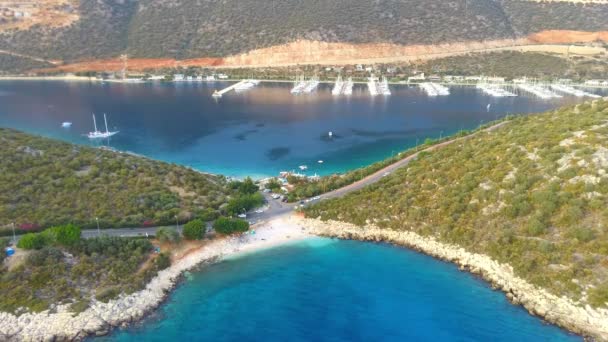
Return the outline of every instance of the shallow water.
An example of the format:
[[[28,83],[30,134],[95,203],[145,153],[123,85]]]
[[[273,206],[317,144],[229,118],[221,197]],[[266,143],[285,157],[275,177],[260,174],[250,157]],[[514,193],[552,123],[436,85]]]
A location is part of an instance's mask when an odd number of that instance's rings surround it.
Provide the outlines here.
[[[547,101],[525,95],[515,98],[491,98],[470,87],[452,87],[450,97],[429,98],[416,87],[391,86],[393,96],[370,98],[364,85],[356,85],[352,97],[333,97],[330,85],[322,85],[315,94],[294,96],[289,93],[290,83],[263,83],[250,91],[238,94],[231,92],[216,102],[211,96],[212,91],[228,84],[224,82],[197,84],[111,84],[44,81],[0,81],[0,125],[82,144],[94,144],[82,135],[93,129],[91,112],[97,113],[98,123],[103,122],[102,113],[108,113],[110,128],[120,130],[119,134],[102,143],[115,148],[139,153],[157,159],[189,166],[205,171],[240,177],[245,175],[260,176],[276,175],[280,170],[292,170],[303,164],[309,165],[308,174],[342,172],[375,162],[430,138],[448,135],[512,113],[539,112],[578,100],[571,98]],[[63,121],[74,122],[70,129],[60,128]]]
[[[166,303],[146,321],[97,340],[102,341],[246,341],[254,340],[277,341],[514,341],[580,341],[581,339],[528,314],[525,310],[508,302],[503,293],[491,290],[486,283],[467,273],[459,272],[456,266],[404,249],[387,245],[316,238],[292,245],[276,248],[215,264],[196,272],[172,293]]]

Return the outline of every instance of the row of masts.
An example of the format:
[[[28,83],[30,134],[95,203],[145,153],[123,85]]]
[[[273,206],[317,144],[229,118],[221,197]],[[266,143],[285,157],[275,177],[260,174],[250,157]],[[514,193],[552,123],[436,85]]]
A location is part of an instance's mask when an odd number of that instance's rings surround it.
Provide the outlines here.
[[[318,77],[314,76],[307,80],[302,74],[301,76],[297,77],[293,87],[291,90],[291,94],[305,94],[313,92],[317,87],[319,85],[319,81]]]
[[[559,98],[563,97],[560,93],[571,95],[578,97],[592,97],[597,98],[601,96],[575,88],[569,84],[559,83],[546,84],[533,82],[525,80],[517,80],[511,85],[495,83],[483,81],[476,84],[475,87],[487,95],[494,97],[514,97],[518,96],[515,89],[529,93],[543,99]],[[309,94],[316,90],[320,82],[318,77],[314,76],[307,79],[303,74],[296,77],[293,87],[290,92],[295,95],[302,94]],[[372,76],[367,79],[367,90],[371,96],[384,95],[391,95],[387,77],[380,78]],[[433,97],[450,95],[449,88],[439,83],[433,82],[423,82],[417,84],[428,96]],[[259,80],[248,79],[239,82],[221,90],[217,90],[213,93],[213,97],[219,98],[228,91],[233,90],[237,92],[247,90],[252,88],[259,84]],[[332,90],[332,95],[336,96],[343,95],[352,95],[354,81],[350,77],[345,81],[340,74],[334,84]]]
[[[343,81],[341,76],[339,75],[336,81],[332,90],[332,95],[336,96],[341,95],[350,95],[352,94],[353,82],[351,77],[349,77],[347,81]]]

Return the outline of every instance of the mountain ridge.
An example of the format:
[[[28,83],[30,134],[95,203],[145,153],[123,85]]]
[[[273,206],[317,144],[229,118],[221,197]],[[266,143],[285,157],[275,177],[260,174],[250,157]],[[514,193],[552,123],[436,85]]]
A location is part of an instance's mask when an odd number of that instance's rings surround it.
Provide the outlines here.
[[[68,26],[55,28],[36,25],[26,30],[11,30],[0,33],[0,50],[39,57],[47,60],[80,61],[90,59],[107,59],[126,53],[135,58],[170,58],[178,60],[206,57],[222,57],[238,55],[265,48],[284,45],[300,40],[307,40],[334,43],[362,44],[381,43],[406,46],[447,44],[456,42],[487,41],[524,38],[537,33],[549,30],[585,31],[589,32],[608,31],[608,6],[603,3],[539,2],[511,0],[483,0],[472,2],[468,0],[441,1],[437,0],[380,0],[373,3],[342,0],[327,2],[320,0],[301,2],[254,1],[250,0],[233,3],[223,0],[196,2],[181,0],[168,1],[160,0],[81,0],[77,9],[80,19]]]

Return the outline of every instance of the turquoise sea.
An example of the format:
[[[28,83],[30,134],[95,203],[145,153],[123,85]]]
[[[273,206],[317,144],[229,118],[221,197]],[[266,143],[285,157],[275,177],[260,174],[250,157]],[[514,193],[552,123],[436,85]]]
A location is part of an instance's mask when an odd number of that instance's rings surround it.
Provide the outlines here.
[[[517,98],[491,98],[471,87],[451,87],[451,96],[428,98],[418,87],[391,86],[392,96],[371,98],[364,85],[355,85],[353,96],[332,97],[330,84],[322,84],[314,94],[295,96],[289,93],[291,83],[263,83],[251,91],[240,93],[231,92],[216,102],[211,96],[213,90],[227,86],[226,82],[205,83],[129,84],[72,83],[51,81],[0,81],[0,127],[9,127],[81,144],[99,144],[90,141],[82,135],[93,129],[91,114],[96,112],[98,122],[103,122],[102,114],[107,113],[111,129],[118,129],[120,134],[100,143],[122,150],[135,152],[157,159],[189,166],[204,171],[240,177],[277,175],[279,171],[297,169],[299,165],[309,165],[308,174],[342,172],[378,161],[430,138],[436,138],[474,127],[508,114],[539,112],[581,100],[569,97],[550,101],[537,99],[522,93]],[[60,127],[65,120],[74,123],[70,129]]]
[[[528,314],[523,308],[509,304],[502,292],[494,291],[483,281],[469,274],[458,271],[456,266],[402,248],[381,244],[315,238],[296,244],[267,250],[202,268],[177,288],[159,310],[146,320],[125,330],[115,330],[112,335],[94,340],[105,341],[504,341],[581,341],[581,339]]]
[[[352,97],[332,97],[329,85],[321,85],[317,93],[293,97],[289,92],[290,84],[264,83],[249,92],[228,94],[219,101],[212,100],[211,92],[228,84],[115,84],[18,81],[0,81],[0,125],[80,144],[106,146],[229,176],[267,176],[308,164],[308,174],[342,172],[375,162],[430,138],[448,135],[511,114],[525,114],[547,110],[582,100],[569,97],[548,101],[537,99],[522,93],[516,98],[490,98],[473,88],[453,87],[449,97],[429,98],[415,87],[392,86],[392,96],[370,98],[362,85],[356,85]],[[407,250],[386,245],[325,239],[312,239],[305,242],[269,250],[203,268],[179,286],[164,305],[144,322],[100,339],[112,341],[422,341],[563,341],[580,339],[527,314],[522,308],[509,304],[502,293],[493,291],[482,281],[468,274],[459,272],[455,266]],[[94,143],[82,135],[91,130],[93,111],[101,123],[103,112],[108,114],[111,129],[121,132],[110,140]],[[65,120],[74,123],[68,130],[60,126]]]

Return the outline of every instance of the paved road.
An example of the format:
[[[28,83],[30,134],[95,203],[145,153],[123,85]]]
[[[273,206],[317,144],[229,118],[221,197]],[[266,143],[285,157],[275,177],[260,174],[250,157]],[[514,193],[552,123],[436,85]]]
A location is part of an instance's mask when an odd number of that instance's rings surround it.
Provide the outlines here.
[[[337,198],[377,182],[394,171],[407,165],[413,160],[417,158],[420,152],[429,152],[438,149],[456,142],[468,139],[480,133],[493,131],[509,122],[505,121],[489,127],[481,131],[474,134],[449,140],[427,148],[400,160],[358,181],[342,188],[331,191],[316,198],[305,201],[304,206],[320,201],[318,200]],[[300,203],[284,203],[279,200],[271,199],[270,194],[264,193],[266,199],[269,204],[261,211],[255,211],[248,213],[247,220],[252,224],[266,221],[278,216],[291,212]],[[129,237],[153,235],[159,227],[146,227],[144,228],[126,228],[104,229],[100,230],[102,235]],[[82,231],[83,238],[90,238],[98,236],[98,229],[87,229]],[[181,232],[183,226],[179,225],[177,229]]]

